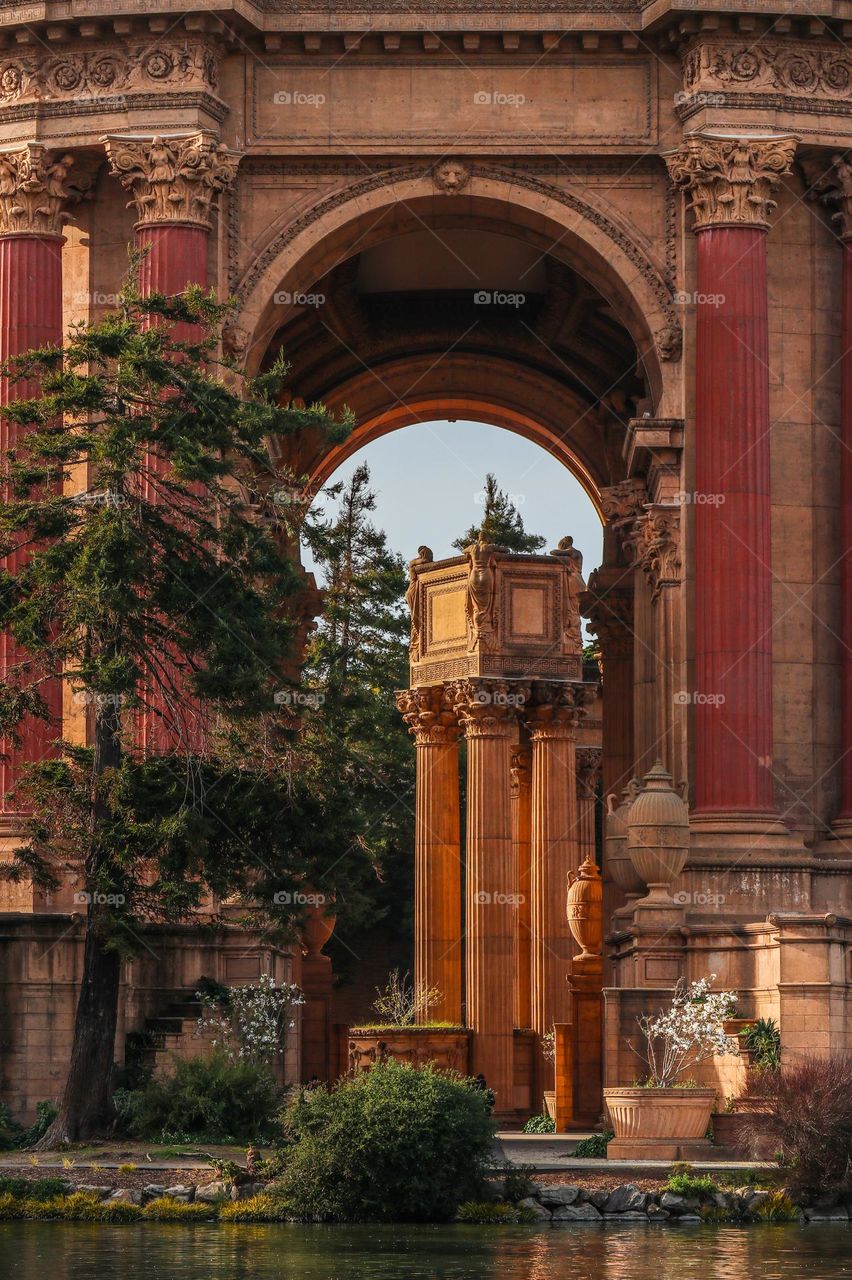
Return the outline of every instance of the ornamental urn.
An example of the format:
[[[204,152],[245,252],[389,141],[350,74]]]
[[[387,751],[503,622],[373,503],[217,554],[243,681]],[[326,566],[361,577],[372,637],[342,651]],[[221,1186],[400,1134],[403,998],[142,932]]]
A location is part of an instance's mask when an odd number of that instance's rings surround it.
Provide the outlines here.
[[[635,871],[650,891],[646,900],[672,905],[670,889],[682,871],[689,853],[689,821],[687,805],[672,785],[672,777],[658,760],[643,780],[643,785],[631,807],[627,819],[627,848]]]
[[[635,870],[627,848],[627,817],[632,803],[640,788],[636,779],[631,779],[622,792],[621,802],[617,804],[617,796],[613,793],[607,797],[607,810],[605,832],[605,866],[614,883],[626,894],[629,902],[642,895],[645,885]],[[626,908],[619,908],[615,914],[626,912]]]
[[[581,948],[580,954],[573,957],[574,961],[600,957],[602,944],[602,881],[596,863],[588,856],[576,872],[568,871],[567,918],[572,935]]]

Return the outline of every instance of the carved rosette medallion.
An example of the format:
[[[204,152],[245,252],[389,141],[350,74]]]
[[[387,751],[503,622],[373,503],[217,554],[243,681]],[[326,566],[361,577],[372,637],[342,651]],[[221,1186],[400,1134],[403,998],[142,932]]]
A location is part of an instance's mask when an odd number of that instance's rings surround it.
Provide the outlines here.
[[[72,219],[66,207],[69,202],[80,199],[82,192],[69,176],[75,161],[71,154],[50,153],[40,145],[26,145],[21,147],[0,151],[0,235],[32,235],[61,237],[63,225]]]
[[[400,691],[395,694],[396,705],[415,740],[416,746],[451,744],[458,738],[460,730],[450,692],[441,686]]]
[[[836,224],[839,237],[843,240],[852,240],[852,163],[850,153],[833,155],[831,168],[828,173],[814,184],[813,191],[832,211],[832,219]]]
[[[112,44],[101,42],[63,51],[53,56],[39,56],[23,48],[0,57],[0,105],[7,106],[32,101],[48,102],[93,100],[106,103],[119,96],[167,91],[173,93],[189,90],[217,92],[219,78],[219,59],[216,45],[206,40],[164,38],[157,43]]]
[[[740,37],[733,39],[702,39],[690,48],[684,59],[684,85],[688,93],[722,89],[733,93],[752,92],[773,93],[798,98],[848,102],[852,87],[852,55],[842,42],[757,41]]]
[[[234,180],[240,157],[205,132],[181,135],[157,135],[150,138],[111,136],[103,139],[112,172],[133,195],[128,207],[136,207],[141,226],[179,224],[210,228],[212,206],[219,193],[230,187]]]
[[[716,136],[709,134],[688,135],[682,147],[665,157],[672,181],[685,192],[694,216],[696,230],[719,226],[744,226],[767,229],[770,216],[777,203],[774,197],[781,177],[790,172],[797,141],[791,136],[759,138]]]
[[[517,709],[525,699],[525,695],[513,684],[501,680],[471,679],[452,682],[447,689],[452,700],[455,712],[467,738],[507,737],[514,732]]]

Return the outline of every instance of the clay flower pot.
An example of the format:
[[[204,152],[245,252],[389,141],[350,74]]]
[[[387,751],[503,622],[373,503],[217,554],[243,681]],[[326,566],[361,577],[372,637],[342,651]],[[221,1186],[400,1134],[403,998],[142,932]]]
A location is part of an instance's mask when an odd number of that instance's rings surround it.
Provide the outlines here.
[[[581,948],[581,953],[573,958],[579,960],[600,957],[602,944],[602,883],[599,871],[593,859],[587,857],[576,873],[568,871],[567,918],[572,935]]]
[[[615,1136],[608,1149],[608,1158],[650,1158],[676,1159],[684,1155],[680,1149],[682,1145],[704,1144],[717,1091],[711,1088],[650,1088],[630,1086],[604,1089],[604,1099]]]
[[[647,901],[672,903],[670,890],[686,863],[689,851],[689,820],[687,806],[672,785],[672,778],[658,761],[643,780],[644,785],[631,806],[627,820],[627,841],[629,854],[635,870],[649,889]]]

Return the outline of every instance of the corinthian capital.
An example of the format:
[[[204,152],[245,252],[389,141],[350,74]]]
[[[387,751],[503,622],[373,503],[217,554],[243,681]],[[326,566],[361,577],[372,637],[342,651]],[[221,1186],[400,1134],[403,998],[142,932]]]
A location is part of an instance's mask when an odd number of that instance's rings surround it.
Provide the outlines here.
[[[454,713],[452,700],[448,692],[441,686],[402,690],[395,694],[396,704],[418,746],[447,744],[457,740],[460,729]]]
[[[81,192],[69,179],[69,173],[75,161],[71,154],[50,154],[41,145],[25,145],[0,151],[0,235],[26,235],[61,236],[63,225],[72,219],[65,207],[69,201],[79,199]]]
[[[154,136],[150,138],[111,136],[103,139],[111,171],[133,195],[128,207],[135,206],[142,225],[183,223],[209,228],[211,207],[218,194],[229,187],[235,178],[239,156],[209,134],[198,132],[191,134]]]
[[[766,137],[762,138],[693,134],[687,136],[682,147],[665,157],[672,181],[686,192],[689,204],[694,214],[696,231],[707,227],[732,225],[766,228],[777,201],[773,198],[781,177],[790,172],[797,141],[793,136]]]

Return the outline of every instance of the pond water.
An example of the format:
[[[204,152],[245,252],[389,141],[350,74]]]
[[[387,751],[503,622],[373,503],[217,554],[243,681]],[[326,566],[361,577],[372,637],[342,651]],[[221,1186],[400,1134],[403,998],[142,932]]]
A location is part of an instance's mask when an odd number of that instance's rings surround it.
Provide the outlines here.
[[[609,1225],[605,1227],[574,1224],[562,1228],[392,1227],[306,1227],[291,1225],[232,1225],[93,1226],[81,1224],[0,1223],[0,1277],[33,1280],[237,1280],[411,1280],[692,1280],[798,1280],[802,1277],[830,1280],[852,1277],[852,1228],[843,1225],[736,1227]]]

